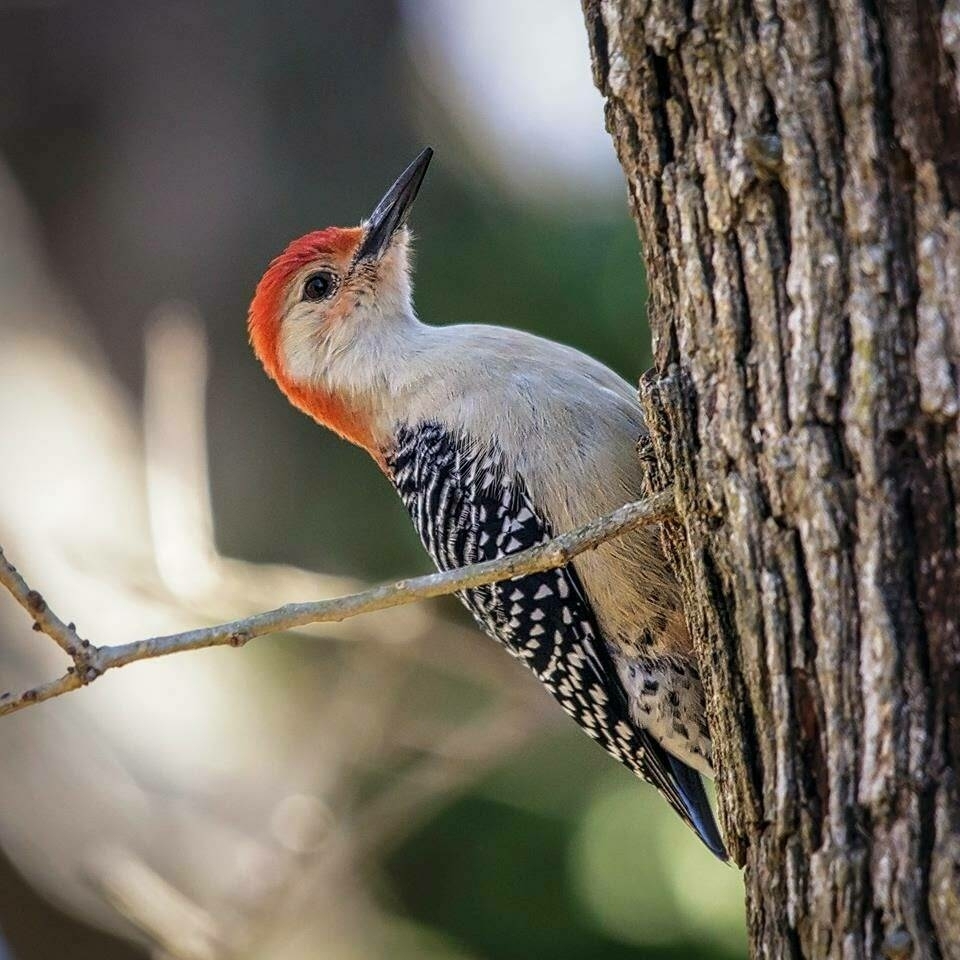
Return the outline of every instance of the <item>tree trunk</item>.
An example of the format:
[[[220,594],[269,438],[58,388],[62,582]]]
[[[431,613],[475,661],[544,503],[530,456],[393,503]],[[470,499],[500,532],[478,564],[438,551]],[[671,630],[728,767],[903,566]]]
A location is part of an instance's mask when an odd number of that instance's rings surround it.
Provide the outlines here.
[[[646,259],[656,370],[640,385],[652,439],[642,450],[654,486],[675,482],[680,520],[664,533],[680,582],[708,688],[723,828],[735,861],[745,866],[749,930],[754,957],[960,958],[960,435],[960,0],[696,0],[583,0],[597,83],[629,187]]]

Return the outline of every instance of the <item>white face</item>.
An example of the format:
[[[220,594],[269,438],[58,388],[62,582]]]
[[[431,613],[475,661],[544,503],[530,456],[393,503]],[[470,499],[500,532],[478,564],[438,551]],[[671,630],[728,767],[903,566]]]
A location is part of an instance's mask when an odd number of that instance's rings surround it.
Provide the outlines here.
[[[380,260],[354,263],[352,251],[323,257],[305,266],[290,278],[282,305],[279,332],[279,357],[285,373],[294,382],[306,386],[358,385],[370,380],[375,372],[362,367],[373,365],[383,352],[378,346],[400,322],[409,322],[413,317],[409,268],[410,232],[403,227],[393,237]]]

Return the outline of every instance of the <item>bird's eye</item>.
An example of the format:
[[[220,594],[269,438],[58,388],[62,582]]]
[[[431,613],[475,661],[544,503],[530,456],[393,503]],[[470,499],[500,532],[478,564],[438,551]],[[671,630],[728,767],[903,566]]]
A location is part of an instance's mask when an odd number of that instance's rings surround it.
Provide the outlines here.
[[[316,301],[324,299],[330,296],[336,287],[336,277],[328,271],[322,271],[311,275],[304,283],[303,294],[305,300]]]

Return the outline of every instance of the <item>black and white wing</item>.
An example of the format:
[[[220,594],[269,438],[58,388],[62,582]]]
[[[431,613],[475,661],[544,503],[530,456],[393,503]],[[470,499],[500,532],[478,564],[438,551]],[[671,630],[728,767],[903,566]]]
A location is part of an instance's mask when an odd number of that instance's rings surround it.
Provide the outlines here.
[[[461,592],[460,597],[482,628],[530,668],[572,718],[610,754],[656,788],[718,857],[727,857],[699,774],[668,752],[630,717],[627,699],[608,648],[573,565]],[[478,449],[465,438],[452,435],[437,423],[426,422],[400,429],[389,465],[393,480],[423,542],[438,568],[445,570],[518,552],[550,539],[555,534],[531,500],[522,478],[504,471],[503,457],[496,448]]]

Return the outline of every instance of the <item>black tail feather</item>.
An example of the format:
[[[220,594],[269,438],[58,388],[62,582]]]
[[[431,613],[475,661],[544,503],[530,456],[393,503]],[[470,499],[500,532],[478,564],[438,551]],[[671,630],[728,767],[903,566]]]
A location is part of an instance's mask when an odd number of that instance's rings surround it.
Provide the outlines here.
[[[686,817],[704,844],[723,862],[727,862],[729,858],[705,790],[701,775],[665,750],[664,755],[679,792],[684,801]]]

